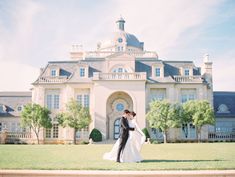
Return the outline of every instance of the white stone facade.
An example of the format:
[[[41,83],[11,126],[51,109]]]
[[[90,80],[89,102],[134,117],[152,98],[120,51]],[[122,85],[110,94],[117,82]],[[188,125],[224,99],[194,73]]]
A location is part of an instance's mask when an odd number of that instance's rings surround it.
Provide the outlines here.
[[[89,106],[92,122],[89,127],[89,132],[94,128],[100,129],[104,139],[115,139],[118,135],[117,124],[123,110],[128,109],[135,111],[137,114],[137,121],[141,128],[148,127],[145,116],[148,110],[151,99],[166,99],[172,102],[184,102],[191,99],[208,100],[213,105],[212,63],[206,59],[202,66],[202,73],[199,67],[196,67],[192,61],[166,61],[159,59],[156,52],[148,51],[144,51],[144,43],[139,41],[135,36],[124,31],[124,25],[125,21],[122,18],[117,21],[118,27],[117,31],[109,42],[102,43],[98,43],[96,51],[88,52],[82,51],[81,46],[75,45],[73,47],[70,60],[49,62],[33,85],[32,102],[48,107],[52,110],[52,119],[59,111],[65,111],[65,104],[72,98],[77,100],[85,106]],[[40,139],[45,142],[53,142],[57,143],[64,142],[70,142],[73,138],[73,129],[58,127],[58,134],[51,132],[51,136],[44,130],[40,136]],[[172,129],[169,134],[170,140],[185,139],[182,134],[182,129]],[[202,131],[202,138],[207,140],[208,134],[208,128],[206,125]],[[188,131],[191,132],[189,139],[195,139],[192,125],[187,125]],[[159,133],[150,130],[152,138],[161,138]]]

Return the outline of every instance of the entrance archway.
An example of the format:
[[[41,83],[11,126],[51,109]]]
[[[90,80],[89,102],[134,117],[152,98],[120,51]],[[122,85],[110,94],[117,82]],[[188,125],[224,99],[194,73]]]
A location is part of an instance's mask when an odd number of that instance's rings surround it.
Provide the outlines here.
[[[106,107],[107,118],[106,119],[106,125],[107,139],[117,139],[119,136],[119,122],[124,110],[126,109],[133,110],[133,101],[131,97],[128,93],[120,91],[112,94],[111,94],[107,100]]]

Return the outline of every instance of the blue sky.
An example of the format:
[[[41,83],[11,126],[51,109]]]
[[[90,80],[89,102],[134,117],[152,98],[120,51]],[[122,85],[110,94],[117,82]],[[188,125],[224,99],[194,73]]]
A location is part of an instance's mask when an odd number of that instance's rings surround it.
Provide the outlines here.
[[[1,78],[0,87],[0,91],[23,90],[29,90],[32,82],[36,79],[39,73],[39,68],[45,66],[49,60],[69,60],[69,51],[72,44],[82,44],[85,50],[95,50],[97,42],[109,39],[115,29],[115,21],[121,14],[126,21],[125,29],[130,33],[135,34],[139,40],[145,42],[145,50],[152,50],[157,52],[160,59],[167,60],[193,60],[197,66],[202,66],[203,54],[208,53],[213,64],[213,70],[214,90],[218,90],[235,91],[235,80],[233,76],[235,73],[235,1],[231,0],[209,0],[205,1],[191,0],[148,0],[144,1],[140,0],[102,0],[98,1],[80,0],[4,0],[0,0],[0,74]]]

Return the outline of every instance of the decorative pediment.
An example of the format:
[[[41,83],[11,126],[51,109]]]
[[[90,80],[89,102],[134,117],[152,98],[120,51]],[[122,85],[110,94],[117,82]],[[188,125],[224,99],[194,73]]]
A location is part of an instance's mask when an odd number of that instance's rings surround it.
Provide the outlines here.
[[[229,109],[228,109],[227,105],[223,104],[219,105],[219,107],[217,109],[217,113],[230,113]]]

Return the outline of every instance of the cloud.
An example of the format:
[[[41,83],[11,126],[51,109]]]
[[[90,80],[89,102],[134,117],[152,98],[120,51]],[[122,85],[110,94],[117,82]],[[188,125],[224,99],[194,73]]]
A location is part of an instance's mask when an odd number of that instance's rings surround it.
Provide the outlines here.
[[[195,1],[183,0],[173,0],[169,1],[161,0],[150,0],[146,1],[140,0],[94,1],[95,2],[73,0],[69,1],[59,1],[55,0],[47,1],[43,0],[39,1],[28,0],[26,1],[4,1],[0,2],[0,64],[1,74],[11,71],[11,79],[5,79],[1,81],[0,89],[5,90],[12,87],[12,83],[19,81],[12,75],[19,75],[16,71],[11,69],[11,66],[20,67],[24,68],[26,73],[30,73],[45,65],[49,60],[68,60],[70,46],[75,43],[83,44],[85,50],[95,50],[96,44],[99,41],[110,38],[112,33],[116,27],[115,21],[121,14],[126,21],[125,29],[129,32],[135,34],[139,40],[145,42],[145,49],[157,51],[161,59],[172,60],[172,59],[193,60],[197,63],[201,63],[202,59],[193,59],[202,57],[203,53],[209,51],[205,48],[195,50],[194,46],[188,45],[194,43],[200,46],[201,44],[197,42],[200,35],[205,31],[204,27],[211,21],[220,21],[216,18],[218,8],[226,1],[220,0]],[[215,58],[214,63],[214,81],[216,89],[235,88],[228,82],[222,82],[227,79],[231,80],[231,76],[223,74],[217,64],[224,64],[219,58]],[[26,74],[21,76],[30,83],[36,78]],[[231,61],[231,56],[224,53],[220,53],[224,61]],[[28,88],[28,84],[21,80],[20,88]],[[224,14],[224,18],[231,18],[231,14],[228,16]],[[213,48],[214,44],[209,43],[209,47]],[[223,87],[218,85],[223,83]],[[10,64],[6,64],[8,60]],[[230,66],[234,66],[233,62]],[[7,71],[6,67],[9,67]]]
[[[179,46],[183,42],[179,40],[185,32],[191,29],[206,23],[209,17],[215,13],[215,9],[224,1],[216,1],[212,0],[204,1],[172,0],[173,1],[155,0],[148,0],[146,3],[141,0],[129,0],[131,1],[120,0],[116,8],[116,12],[121,12],[127,21],[127,27],[131,33],[132,32],[137,33],[141,40],[145,40],[146,50],[156,50],[160,57],[166,57],[174,48]],[[185,40],[189,40],[191,41],[197,37],[199,31],[195,31],[189,39],[183,39]]]

